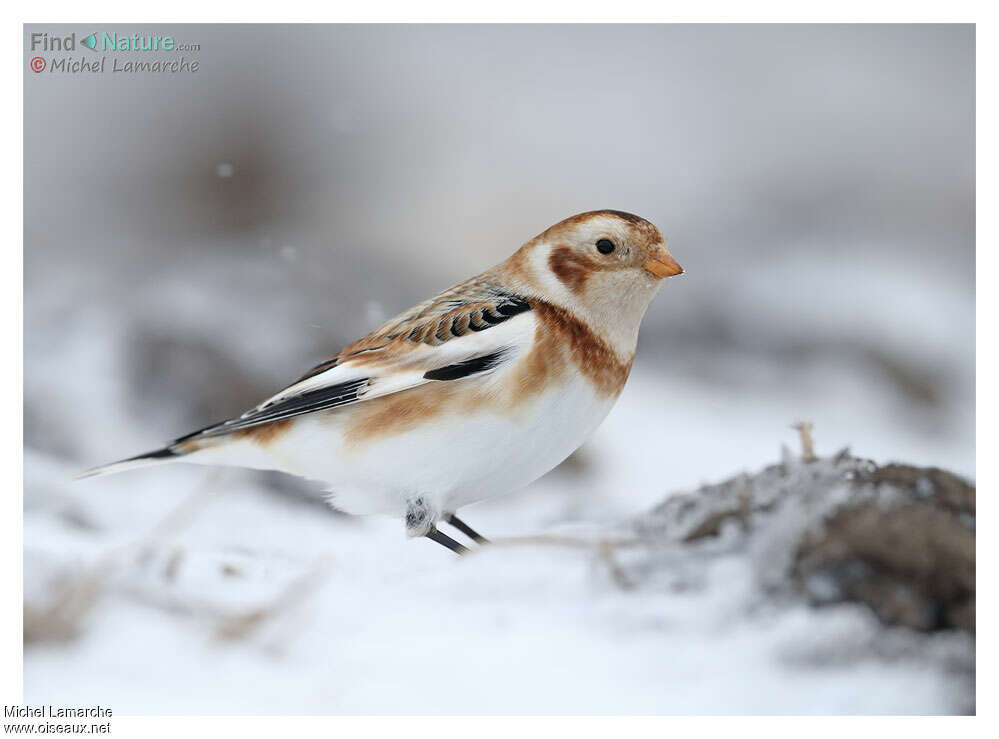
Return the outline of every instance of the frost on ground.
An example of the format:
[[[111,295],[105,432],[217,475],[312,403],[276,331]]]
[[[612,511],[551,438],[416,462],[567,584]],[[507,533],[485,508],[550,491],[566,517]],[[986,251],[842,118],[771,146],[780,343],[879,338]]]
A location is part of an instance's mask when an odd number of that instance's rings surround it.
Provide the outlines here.
[[[25,511],[25,701],[108,705],[120,713],[960,713],[974,711],[975,491],[967,482],[942,470],[877,464],[844,453],[804,461],[786,452],[781,463],[667,499],[615,525],[550,527],[534,536],[497,536],[494,544],[461,559],[426,541],[405,541],[398,522],[339,517],[314,503],[269,492],[243,473],[202,473],[178,467],[144,479],[120,475],[103,491],[107,506],[81,506],[85,494],[56,491],[63,472],[32,459],[33,490],[54,486],[46,515]],[[499,520],[543,517],[543,499],[573,485],[565,470],[543,489],[494,511],[470,509],[469,521],[500,535]],[[138,492],[161,502],[157,525],[134,539],[119,534],[134,509]]]

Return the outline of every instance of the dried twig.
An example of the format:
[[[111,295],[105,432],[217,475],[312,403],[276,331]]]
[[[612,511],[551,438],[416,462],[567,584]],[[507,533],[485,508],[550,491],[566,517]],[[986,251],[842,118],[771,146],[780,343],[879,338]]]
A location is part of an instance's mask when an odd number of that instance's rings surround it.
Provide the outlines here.
[[[801,457],[803,462],[810,463],[817,460],[814,450],[813,438],[812,434],[813,428],[813,423],[806,421],[800,421],[794,424],[790,427],[798,431],[802,450]]]
[[[531,535],[491,538],[489,546],[525,546],[537,545],[560,546],[582,549],[591,549],[607,544],[615,548],[623,548],[635,545],[639,541],[633,536],[623,536],[615,539],[604,536],[598,539],[549,534]],[[471,554],[478,550],[472,550]]]

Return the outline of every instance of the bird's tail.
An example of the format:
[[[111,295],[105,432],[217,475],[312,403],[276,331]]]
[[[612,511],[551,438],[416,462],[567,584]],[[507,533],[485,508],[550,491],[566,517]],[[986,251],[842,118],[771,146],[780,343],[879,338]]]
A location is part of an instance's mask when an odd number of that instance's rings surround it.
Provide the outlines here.
[[[231,465],[259,469],[275,469],[274,459],[262,454],[260,447],[248,442],[233,445],[233,436],[239,437],[239,433],[233,434],[228,433],[228,421],[209,426],[176,439],[160,449],[90,469],[75,475],[73,479],[81,479],[115,473],[138,468],[182,461],[200,464],[212,464]]]
[[[178,450],[173,444],[161,449],[90,469],[75,475],[73,479],[81,479],[115,473],[137,468],[168,463],[176,460],[180,457],[185,456],[185,452]]]

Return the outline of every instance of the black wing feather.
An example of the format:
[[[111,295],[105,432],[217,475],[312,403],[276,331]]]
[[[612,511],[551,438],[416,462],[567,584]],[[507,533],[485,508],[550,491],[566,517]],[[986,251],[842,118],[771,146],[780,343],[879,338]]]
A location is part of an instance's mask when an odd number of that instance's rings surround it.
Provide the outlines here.
[[[490,370],[499,364],[503,359],[508,350],[502,349],[490,354],[473,358],[424,373],[423,377],[428,380],[451,381]]]
[[[238,418],[215,425],[178,440],[179,442],[196,437],[211,437],[225,435],[238,430],[318,411],[330,409],[351,403],[356,401],[369,382],[367,377],[303,393],[264,407],[247,412]]]

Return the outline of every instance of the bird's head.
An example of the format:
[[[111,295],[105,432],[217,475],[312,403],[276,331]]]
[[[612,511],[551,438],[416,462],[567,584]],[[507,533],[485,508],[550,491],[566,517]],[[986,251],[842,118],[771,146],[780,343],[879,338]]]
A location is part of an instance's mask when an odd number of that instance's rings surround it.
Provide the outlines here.
[[[614,333],[635,334],[646,309],[666,277],[678,275],[684,271],[668,251],[662,234],[651,222],[629,213],[613,210],[598,210],[575,215],[552,226],[524,245],[507,263],[520,272],[540,296],[569,309]]]
[[[668,251],[662,234],[652,223],[640,217],[620,211],[603,210],[589,212],[573,216],[549,228],[535,240],[549,245],[548,265],[554,274],[575,292],[585,293],[589,282],[600,283],[602,275],[624,271],[629,279],[640,280],[639,284],[649,284],[650,276],[655,284],[663,278],[680,274],[684,271]]]

